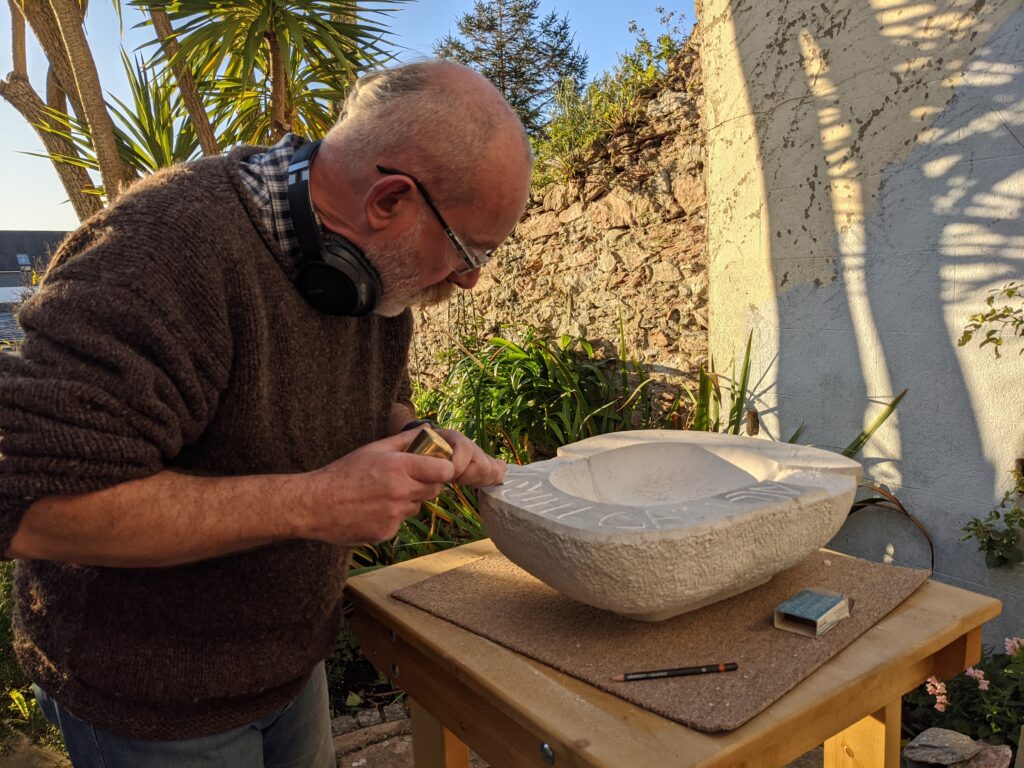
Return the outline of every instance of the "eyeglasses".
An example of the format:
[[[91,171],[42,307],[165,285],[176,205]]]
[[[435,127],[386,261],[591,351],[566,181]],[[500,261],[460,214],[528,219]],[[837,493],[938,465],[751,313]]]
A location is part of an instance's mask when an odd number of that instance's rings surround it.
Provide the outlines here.
[[[465,267],[456,271],[456,274],[465,274],[486,265],[493,256],[494,249],[478,250],[470,248],[464,244],[447,223],[422,183],[413,175],[397,170],[391,169],[378,165],[376,170],[385,175],[399,175],[407,177],[411,180],[438,221],[464,263]]]

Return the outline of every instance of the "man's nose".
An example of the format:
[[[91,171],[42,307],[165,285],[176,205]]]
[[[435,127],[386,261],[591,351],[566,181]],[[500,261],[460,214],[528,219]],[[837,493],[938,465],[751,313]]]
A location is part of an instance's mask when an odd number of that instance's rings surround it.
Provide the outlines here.
[[[478,268],[464,273],[453,273],[447,277],[448,281],[466,290],[472,289],[479,280],[480,273],[480,269]]]

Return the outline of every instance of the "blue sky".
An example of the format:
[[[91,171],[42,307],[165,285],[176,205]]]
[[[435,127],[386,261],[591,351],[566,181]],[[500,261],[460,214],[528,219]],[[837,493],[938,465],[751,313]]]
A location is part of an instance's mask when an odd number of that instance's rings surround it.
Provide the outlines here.
[[[3,169],[0,187],[0,229],[59,230],[74,229],[78,223],[49,161],[21,153],[42,151],[42,145],[35,133],[9,104],[0,99],[0,159]],[[661,30],[659,4],[683,16],[682,28],[687,29],[694,23],[693,1],[642,0],[638,3],[624,3],[619,0],[541,0],[541,13],[555,11],[559,16],[568,15],[578,46],[589,55],[591,77],[614,66],[618,54],[631,49],[635,38],[628,31],[630,20],[636,20],[652,37]],[[118,49],[120,44],[130,51],[149,38],[150,31],[130,29],[142,17],[125,3],[124,36],[120,37],[118,20],[110,1],[92,0],[86,26],[104,89],[122,97],[126,89]],[[473,0],[416,0],[397,9],[388,24],[396,43],[407,49],[400,58],[431,55],[434,42],[448,32],[456,32],[456,20],[473,7]],[[10,71],[10,24],[8,3],[0,3],[0,66],[0,72]],[[29,69],[30,80],[38,93],[44,91],[46,62],[30,34]]]

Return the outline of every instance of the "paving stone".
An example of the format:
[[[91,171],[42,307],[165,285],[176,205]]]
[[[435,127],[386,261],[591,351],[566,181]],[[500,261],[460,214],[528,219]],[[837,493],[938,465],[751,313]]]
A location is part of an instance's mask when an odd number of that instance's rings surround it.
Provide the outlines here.
[[[360,710],[356,715],[356,719],[361,727],[367,727],[379,724],[384,721],[380,711],[375,708]]]
[[[355,717],[351,716],[341,716],[332,719],[331,724],[332,736],[336,736],[350,732],[361,727]]]
[[[408,718],[408,712],[405,706],[402,702],[394,702],[383,707],[383,712],[384,718],[387,722],[402,720]]]

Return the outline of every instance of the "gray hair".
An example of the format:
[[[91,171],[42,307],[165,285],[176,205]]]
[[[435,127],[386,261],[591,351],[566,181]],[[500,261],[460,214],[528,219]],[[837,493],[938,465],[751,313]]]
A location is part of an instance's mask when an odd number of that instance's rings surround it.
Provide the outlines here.
[[[344,102],[337,122],[324,143],[325,154],[353,173],[358,163],[369,160],[395,166],[420,178],[441,199],[456,203],[472,193],[466,183],[478,170],[493,137],[507,125],[518,125],[523,132],[524,152],[529,154],[529,141],[513,110],[495,88],[489,98],[482,89],[461,87],[453,77],[463,65],[431,59],[369,73],[357,81]],[[331,151],[340,141],[345,145],[344,153]]]

